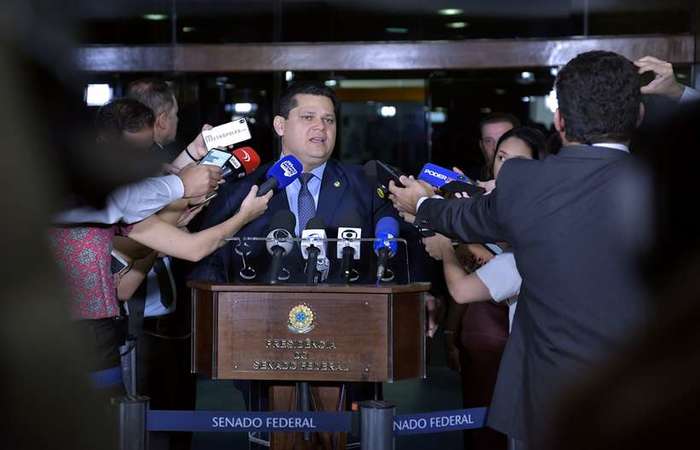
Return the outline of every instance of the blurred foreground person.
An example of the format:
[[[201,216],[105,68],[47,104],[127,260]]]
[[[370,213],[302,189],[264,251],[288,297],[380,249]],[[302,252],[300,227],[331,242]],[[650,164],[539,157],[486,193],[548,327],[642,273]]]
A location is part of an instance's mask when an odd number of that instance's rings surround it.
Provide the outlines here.
[[[700,418],[700,285],[700,221],[692,206],[700,193],[696,178],[700,162],[698,125],[700,121],[700,103],[687,104],[665,123],[643,129],[640,138],[648,142],[652,152],[646,156],[653,171],[653,183],[656,202],[655,230],[652,251],[643,259],[646,263],[645,272],[653,294],[654,319],[638,338],[586,381],[575,387],[562,401],[555,424],[550,430],[551,438],[546,448],[576,450],[690,448],[697,439],[697,428]],[[686,88],[686,96],[698,96]],[[678,93],[684,89],[669,90]]]
[[[403,177],[404,189],[391,185],[393,203],[401,212],[416,213],[417,224],[467,242],[507,242],[512,245],[518,269],[523,279],[512,331],[504,352],[487,424],[517,440],[516,448],[539,448],[542,438],[552,425],[554,407],[562,392],[622,347],[634,332],[646,322],[648,306],[637,264],[639,255],[648,239],[650,191],[647,178],[629,153],[628,144],[637,125],[643,116],[639,76],[633,62],[612,52],[594,51],[578,55],[562,68],[555,83],[559,106],[554,122],[564,145],[560,152],[541,161],[513,158],[505,162],[500,171],[496,189],[487,195],[472,199],[441,200],[428,198],[434,194],[428,186]]]

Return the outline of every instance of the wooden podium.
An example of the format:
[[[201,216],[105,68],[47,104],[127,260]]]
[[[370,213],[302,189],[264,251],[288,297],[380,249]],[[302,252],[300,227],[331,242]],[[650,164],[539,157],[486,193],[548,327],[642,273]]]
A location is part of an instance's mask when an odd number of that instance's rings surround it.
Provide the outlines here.
[[[240,285],[193,282],[192,325],[192,371],[220,380],[260,380],[290,382],[299,381],[317,382],[315,406],[317,410],[343,408],[339,400],[337,382],[388,382],[425,376],[425,315],[424,294],[430,287],[429,282],[398,286],[300,285]],[[270,410],[288,410],[296,404],[292,387],[275,386],[271,389]],[[285,444],[273,438],[273,448],[303,448],[286,439]],[[330,402],[323,392],[324,381],[334,389],[335,400]]]

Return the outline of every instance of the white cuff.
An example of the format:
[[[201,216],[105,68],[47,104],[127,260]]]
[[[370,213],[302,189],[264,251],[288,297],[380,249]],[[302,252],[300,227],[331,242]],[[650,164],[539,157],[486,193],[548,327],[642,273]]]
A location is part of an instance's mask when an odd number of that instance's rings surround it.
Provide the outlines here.
[[[167,184],[170,190],[171,194],[172,201],[181,199],[184,195],[184,185],[180,177],[176,175],[167,175],[162,178],[163,182]]]
[[[420,198],[417,203],[416,208],[416,212],[420,207],[423,202],[429,198],[434,199],[445,199],[441,196],[436,194],[430,197],[425,196]]]
[[[683,93],[680,99],[680,102],[683,103],[700,100],[700,92],[694,89],[687,86],[685,86],[684,89]]]

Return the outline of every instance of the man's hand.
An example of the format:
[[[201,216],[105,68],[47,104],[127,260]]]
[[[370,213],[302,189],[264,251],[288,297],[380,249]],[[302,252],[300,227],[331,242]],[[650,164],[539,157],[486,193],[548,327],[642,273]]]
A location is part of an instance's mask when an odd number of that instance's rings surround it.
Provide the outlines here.
[[[417,203],[420,198],[432,196],[436,189],[421,180],[416,180],[412,177],[401,176],[399,180],[405,187],[401,188],[396,185],[392,179],[389,183],[389,191],[392,193],[388,196],[396,209],[401,213],[408,213],[415,216],[417,207]]]
[[[184,198],[196,197],[204,195],[212,191],[218,187],[219,182],[222,178],[222,172],[220,168],[212,165],[200,165],[190,164],[182,169],[178,174],[182,181],[184,186]]]
[[[486,190],[485,194],[488,194],[495,189],[496,185],[495,183],[495,179],[490,179],[492,180],[482,181],[477,181],[477,186],[481,187]]]
[[[204,157],[208,152],[202,133],[200,132],[196,137],[187,147],[188,152],[195,158],[200,159]],[[202,131],[208,130],[214,128],[210,125],[206,124],[202,127]]]
[[[422,238],[422,243],[424,244],[426,252],[434,259],[439,261],[443,259],[445,252],[449,251],[453,251],[452,244],[451,240],[443,235],[438,233],[433,236]]]
[[[684,91],[684,86],[676,80],[671,64],[651,56],[645,56],[633,62],[639,69],[640,74],[651,71],[654,73],[655,77],[649,84],[641,88],[642,94],[656,94],[666,96],[679,101]]]

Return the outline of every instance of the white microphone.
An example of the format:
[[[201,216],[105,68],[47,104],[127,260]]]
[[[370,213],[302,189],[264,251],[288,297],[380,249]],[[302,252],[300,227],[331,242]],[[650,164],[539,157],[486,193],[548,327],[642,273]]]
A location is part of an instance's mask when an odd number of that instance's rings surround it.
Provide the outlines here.
[[[360,260],[361,248],[361,243],[362,229],[359,227],[352,226],[350,227],[338,227],[338,240],[336,248],[336,257],[341,260],[341,273],[345,282],[348,283],[359,277],[359,275],[353,276],[352,260]],[[353,223],[352,225],[357,225]]]

